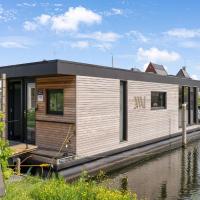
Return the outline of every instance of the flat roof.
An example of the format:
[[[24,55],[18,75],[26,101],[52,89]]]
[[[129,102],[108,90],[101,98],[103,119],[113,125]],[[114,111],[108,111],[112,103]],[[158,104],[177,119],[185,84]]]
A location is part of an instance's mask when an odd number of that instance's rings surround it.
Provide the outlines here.
[[[165,76],[143,72],[134,71],[125,69],[115,68],[110,67],[91,64],[75,62],[70,61],[58,60],[44,60],[46,61],[27,63],[0,67],[0,73],[6,73],[7,77],[10,78],[33,77],[45,76],[62,75],[71,75],[90,76],[95,77],[110,78],[124,80],[131,80],[149,82],[153,82],[170,84],[174,84],[191,86],[200,88],[200,81],[191,79],[178,77],[169,75]]]

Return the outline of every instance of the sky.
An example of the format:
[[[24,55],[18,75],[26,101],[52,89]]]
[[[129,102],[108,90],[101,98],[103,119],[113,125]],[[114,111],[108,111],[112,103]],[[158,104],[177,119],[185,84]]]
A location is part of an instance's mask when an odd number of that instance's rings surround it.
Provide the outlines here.
[[[170,0],[166,1],[162,0],[70,0],[0,0],[0,66],[46,60],[60,59],[108,66],[112,66],[112,55],[114,62],[114,67],[129,69],[135,66],[143,71],[150,61],[155,63],[164,65],[169,74],[176,74],[182,66],[186,66],[189,73],[194,79],[200,79],[200,0]]]

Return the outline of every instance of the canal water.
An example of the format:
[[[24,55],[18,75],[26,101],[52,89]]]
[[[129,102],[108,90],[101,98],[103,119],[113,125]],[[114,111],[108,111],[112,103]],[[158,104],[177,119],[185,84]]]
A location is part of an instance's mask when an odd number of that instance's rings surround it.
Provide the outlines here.
[[[109,177],[105,184],[109,187],[118,189],[123,190],[128,190],[137,193],[138,199],[157,200],[174,200],[185,199],[200,200],[200,141],[193,143],[188,145],[186,149],[182,149],[182,148],[168,152],[162,155],[140,163],[140,164],[130,166],[121,170],[113,172]]]

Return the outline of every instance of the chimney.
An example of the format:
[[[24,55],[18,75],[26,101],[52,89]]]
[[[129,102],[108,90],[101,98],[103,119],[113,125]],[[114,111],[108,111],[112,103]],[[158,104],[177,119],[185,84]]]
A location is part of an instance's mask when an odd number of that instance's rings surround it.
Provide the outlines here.
[[[186,70],[186,66],[183,66],[182,68],[185,72]]]

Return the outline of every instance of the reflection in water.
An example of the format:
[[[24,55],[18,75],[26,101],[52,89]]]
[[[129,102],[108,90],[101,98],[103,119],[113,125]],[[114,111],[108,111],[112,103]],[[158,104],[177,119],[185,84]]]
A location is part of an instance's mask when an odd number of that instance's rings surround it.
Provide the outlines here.
[[[166,183],[163,183],[161,186],[161,199],[166,199],[167,195],[167,187]]]
[[[128,189],[128,178],[127,177],[123,177],[121,180],[121,188],[122,192],[126,192]]]
[[[182,148],[166,153],[163,155],[150,160],[136,166],[130,166],[122,170],[115,172],[111,174],[111,178],[106,183],[109,187],[121,189],[123,191],[129,190],[137,193],[139,199],[161,200],[174,199],[200,199],[200,170],[199,166],[200,158],[200,140],[199,142],[188,145],[188,147],[183,149]]]

